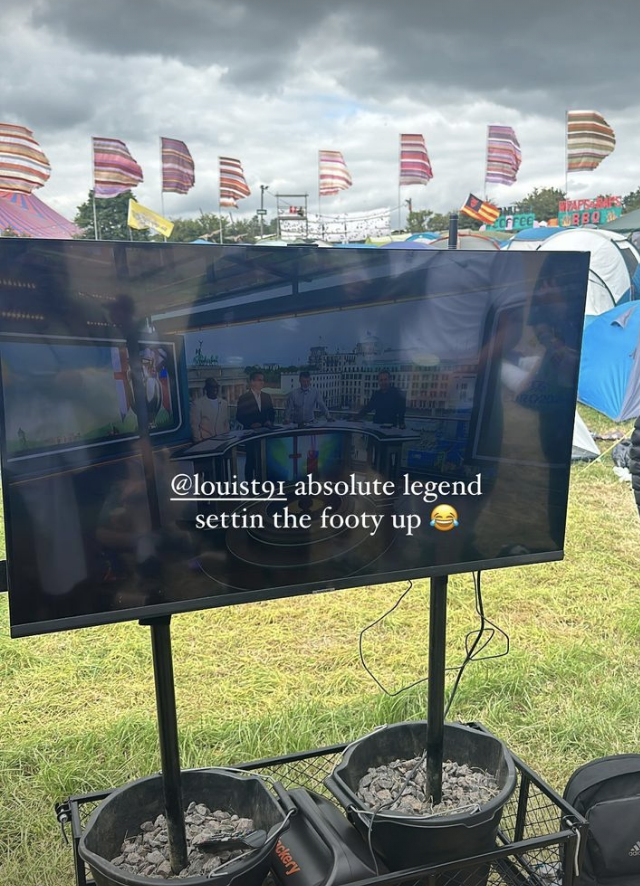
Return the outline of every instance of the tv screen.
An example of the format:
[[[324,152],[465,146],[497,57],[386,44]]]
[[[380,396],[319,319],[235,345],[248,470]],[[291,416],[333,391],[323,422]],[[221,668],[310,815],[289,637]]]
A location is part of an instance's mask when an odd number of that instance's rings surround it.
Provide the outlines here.
[[[561,559],[563,550],[573,426],[588,265],[588,254],[258,247],[0,239],[0,433],[12,635],[18,636],[359,585]]]

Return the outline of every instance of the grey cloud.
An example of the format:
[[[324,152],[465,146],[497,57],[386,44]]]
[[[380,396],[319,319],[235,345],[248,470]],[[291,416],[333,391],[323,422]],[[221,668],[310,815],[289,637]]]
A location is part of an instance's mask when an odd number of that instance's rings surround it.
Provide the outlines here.
[[[317,24],[323,14],[319,11],[310,17],[308,4],[288,0],[260,4],[257,8],[248,3],[229,3],[222,0],[155,0],[150,1],[111,0],[101,3],[88,3],[83,0],[40,0],[32,13],[33,26],[49,34],[57,35],[76,42],[87,50],[110,53],[115,56],[156,55],[165,58],[177,58],[189,65],[203,66],[215,63],[229,68],[229,80],[238,84],[251,83],[254,89],[260,89],[282,77],[297,40]]]
[[[389,98],[400,91],[412,90],[426,100],[445,84],[489,99],[512,92],[515,104],[522,89],[539,95],[538,109],[543,110],[545,99],[551,116],[569,107],[598,103],[617,110],[635,97],[636,87],[629,74],[637,64],[637,27],[640,23],[638,0],[617,0],[606,7],[598,0],[539,0],[536,4],[503,0],[451,0],[445,3],[406,0],[384,5],[359,0],[350,0],[335,9],[298,0],[229,3],[224,0],[113,0],[96,4],[82,0],[39,0],[32,13],[32,24],[46,34],[63,37],[91,51],[120,56],[150,55],[178,59],[191,67],[216,63],[228,68],[227,82],[259,93],[295,78],[296,64],[313,65],[318,59],[297,57],[301,46],[330,44],[334,58],[341,58],[339,81],[356,98]],[[366,46],[376,49],[376,64],[353,51]]]

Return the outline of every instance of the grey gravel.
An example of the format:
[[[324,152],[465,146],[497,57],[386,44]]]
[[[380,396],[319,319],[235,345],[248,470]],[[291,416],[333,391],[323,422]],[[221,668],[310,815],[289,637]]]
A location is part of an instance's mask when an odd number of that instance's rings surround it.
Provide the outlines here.
[[[220,837],[242,837],[254,831],[253,819],[243,818],[229,811],[221,810],[210,811],[206,805],[191,802],[185,813],[185,826],[188,854],[188,866],[177,875],[172,873],[169,858],[168,832],[164,815],[160,815],[153,821],[145,821],[140,826],[140,833],[124,839],[118,856],[112,859],[111,863],[125,871],[143,876],[161,879],[182,879],[195,876],[213,876],[221,865],[247,854],[252,850],[238,848],[224,851],[206,851],[198,848],[201,843]]]
[[[434,806],[426,791],[426,760],[420,757],[409,760],[399,760],[368,770],[359,783],[357,795],[366,807],[374,811],[388,811],[417,816],[441,816],[476,812],[500,792],[499,786],[494,775],[484,770],[448,760],[443,763],[442,801]]]

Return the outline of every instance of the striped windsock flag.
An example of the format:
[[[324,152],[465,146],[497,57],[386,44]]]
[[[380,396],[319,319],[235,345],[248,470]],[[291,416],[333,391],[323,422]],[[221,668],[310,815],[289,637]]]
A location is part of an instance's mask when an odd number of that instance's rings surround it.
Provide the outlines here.
[[[113,198],[135,187],[143,181],[143,174],[141,168],[130,153],[125,143],[121,140],[97,137],[93,137],[94,173],[94,195],[98,198]]]
[[[433,173],[423,135],[419,134],[400,134],[400,169],[399,182],[400,186],[419,184],[427,185],[433,177]]]
[[[614,150],[616,141],[614,132],[602,115],[594,111],[567,111],[567,172],[591,171],[597,168],[604,158]]]
[[[162,191],[186,194],[195,183],[194,163],[188,148],[184,142],[174,139],[162,137],[161,142],[162,176]]]
[[[335,151],[319,150],[319,197],[335,195],[341,190],[347,189],[352,186],[352,179],[341,152]]]
[[[50,176],[51,168],[47,158],[34,138],[31,130],[23,126],[5,123],[0,123],[0,190],[31,194],[33,190],[44,185]]]
[[[251,192],[245,178],[241,162],[236,159],[228,157],[219,157],[220,192],[219,199],[219,205],[225,207],[233,207],[237,208],[237,200],[249,196]]]
[[[512,127],[499,125],[489,125],[488,130],[487,155],[487,164],[485,181],[509,185],[513,184],[516,180],[522,157],[519,142]]]
[[[500,215],[500,209],[487,201],[484,201],[472,194],[470,194],[466,202],[460,211],[479,221],[489,224],[493,224]]]

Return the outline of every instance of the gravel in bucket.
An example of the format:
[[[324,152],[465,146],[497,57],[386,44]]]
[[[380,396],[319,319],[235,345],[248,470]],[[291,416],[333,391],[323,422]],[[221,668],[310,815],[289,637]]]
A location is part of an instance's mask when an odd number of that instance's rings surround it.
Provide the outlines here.
[[[245,837],[254,830],[253,820],[221,810],[210,811],[206,805],[191,802],[185,813],[185,826],[188,854],[188,866],[177,875],[172,873],[169,858],[168,834],[165,816],[161,814],[154,820],[141,823],[139,833],[124,840],[120,855],[112,859],[112,864],[123,870],[143,876],[164,879],[180,879],[197,876],[211,876],[225,863],[239,858],[252,850],[238,848],[234,849],[206,851],[198,847],[216,839]]]
[[[359,782],[357,796],[368,807],[374,811],[388,811],[414,816],[442,816],[476,812],[500,792],[496,778],[484,770],[451,761],[443,762],[442,787],[442,801],[434,806],[431,797],[427,795],[426,761],[424,757],[418,757],[408,760],[396,760],[388,764],[369,769]]]

